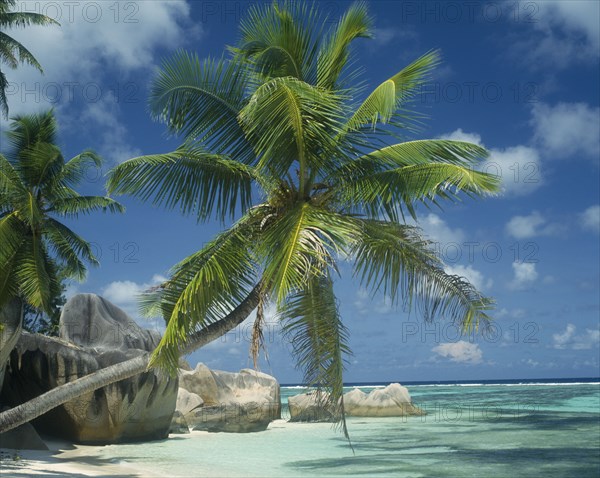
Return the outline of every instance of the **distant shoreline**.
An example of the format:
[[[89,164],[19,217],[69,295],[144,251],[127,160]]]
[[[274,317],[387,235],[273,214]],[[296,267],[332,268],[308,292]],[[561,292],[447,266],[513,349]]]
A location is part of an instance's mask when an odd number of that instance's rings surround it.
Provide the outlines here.
[[[578,377],[576,378],[536,378],[530,379],[526,378],[508,379],[472,380],[451,380],[429,381],[403,381],[393,380],[385,382],[381,381],[373,382],[352,382],[344,383],[344,387],[376,387],[385,386],[391,383],[397,382],[404,386],[421,386],[444,385],[521,385],[532,384],[545,385],[568,384],[572,385],[579,384],[600,384],[600,377]],[[296,383],[281,383],[280,386],[287,388],[306,388],[304,385]]]

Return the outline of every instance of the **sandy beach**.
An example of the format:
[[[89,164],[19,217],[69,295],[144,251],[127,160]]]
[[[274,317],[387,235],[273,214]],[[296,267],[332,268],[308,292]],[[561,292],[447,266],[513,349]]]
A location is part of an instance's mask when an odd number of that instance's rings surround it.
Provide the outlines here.
[[[72,478],[87,477],[143,477],[154,476],[148,470],[140,471],[123,464],[99,458],[94,458],[101,447],[74,445],[65,442],[44,440],[50,451],[15,450],[0,448],[0,476],[4,478],[37,476],[51,478],[68,477]],[[18,459],[13,459],[16,455]]]

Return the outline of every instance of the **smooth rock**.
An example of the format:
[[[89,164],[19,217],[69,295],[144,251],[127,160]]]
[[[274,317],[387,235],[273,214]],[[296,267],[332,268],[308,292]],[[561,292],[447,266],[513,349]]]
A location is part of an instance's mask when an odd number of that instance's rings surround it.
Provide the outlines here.
[[[365,417],[383,417],[416,416],[426,415],[424,411],[412,404],[408,390],[396,382],[382,389],[376,389],[367,394],[357,388],[344,394],[344,404],[346,416]],[[325,407],[318,403],[315,391],[287,398],[291,422],[318,422],[334,420],[334,411]]]
[[[13,299],[4,306],[0,308],[0,323],[1,327],[0,334],[0,391],[4,380],[5,367],[11,352],[16,344],[21,334],[22,328],[23,309],[20,300]]]
[[[15,406],[56,387],[111,365],[122,362],[153,350],[160,339],[159,333],[142,329],[119,308],[102,298],[92,294],[81,294],[70,299],[64,307],[60,323],[61,339],[23,333],[12,353],[2,396],[8,404]],[[48,435],[80,443],[101,444],[162,439],[168,436],[177,398],[178,380],[152,371],[137,375],[83,395],[52,410],[34,421],[35,428]]]
[[[193,411],[194,409],[202,407],[204,403],[203,399],[195,393],[189,392],[185,389],[180,387],[178,391],[176,406],[176,411],[180,413],[184,416]]]
[[[382,389],[376,389],[367,394],[356,388],[350,392],[344,394],[344,403],[347,416],[366,417],[384,417],[420,415],[426,414],[420,409],[412,405],[410,396],[407,388],[397,383],[393,383]]]
[[[289,422],[334,422],[334,412],[321,404],[317,398],[317,392],[310,392],[294,396],[288,398],[288,406],[290,414]]]
[[[237,373],[227,372],[207,369],[206,365],[199,363],[193,371],[180,371],[180,387],[188,392],[200,396],[204,403],[202,407],[196,408],[185,414],[186,421],[195,430],[201,430],[225,432],[251,432],[265,430],[271,421],[281,417],[280,388],[278,383],[273,377],[263,373],[248,369],[244,369]]]

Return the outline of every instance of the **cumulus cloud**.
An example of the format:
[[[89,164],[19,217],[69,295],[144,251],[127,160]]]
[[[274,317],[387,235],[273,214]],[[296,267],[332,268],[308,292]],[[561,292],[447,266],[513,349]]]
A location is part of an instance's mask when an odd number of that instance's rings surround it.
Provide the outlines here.
[[[475,269],[470,265],[466,266],[460,265],[453,265],[451,266],[446,266],[445,270],[448,274],[457,275],[463,277],[480,291],[486,290],[491,288],[493,284],[493,279],[490,278],[486,279],[483,274],[479,271]]]
[[[452,228],[442,219],[436,214],[431,213],[419,220],[418,225],[422,228],[424,233],[434,242],[443,247],[447,246],[449,244],[462,244],[465,240],[465,234],[463,230],[459,228]]]
[[[584,103],[559,103],[553,106],[540,102],[533,105],[531,123],[534,129],[534,139],[543,150],[545,159],[558,159],[578,157],[583,157],[597,161],[600,157],[600,108],[590,106]]]
[[[600,205],[594,205],[589,207],[579,215],[580,224],[582,228],[593,232],[600,233]]]
[[[155,286],[167,280],[167,278],[159,274],[155,274],[148,283],[139,283],[128,280],[112,282],[102,288],[101,295],[108,300],[124,310],[127,314],[133,318],[139,318],[138,307],[138,301],[139,295],[153,286]]]
[[[533,211],[530,215],[524,216],[513,216],[506,225],[506,232],[511,236],[517,239],[523,239],[546,235],[553,235],[559,233],[561,229],[560,225],[548,222],[539,212]]]
[[[537,149],[523,145],[504,148],[487,148],[491,155],[482,163],[478,169],[499,176],[501,180],[501,190],[504,195],[519,196],[529,194],[539,188],[543,183],[540,156]],[[442,135],[441,138],[446,139],[470,142],[485,147],[479,134],[472,132],[466,132],[459,128],[453,132]]]
[[[597,61],[600,50],[600,25],[598,21],[600,14],[600,3],[586,0],[556,0],[535,3],[535,11],[522,12],[520,26],[524,25],[526,30],[522,37],[512,42],[512,54],[531,68],[549,67],[554,70],[566,68],[574,64],[592,64]]]
[[[442,343],[432,348],[433,352],[442,357],[447,358],[454,362],[474,364],[482,363],[483,354],[479,346],[479,345],[460,340],[454,343]]]
[[[596,329],[586,329],[584,334],[576,334],[576,327],[573,323],[568,323],[564,331],[560,333],[553,334],[553,348],[560,349],[587,350],[596,347],[600,344],[600,330]]]
[[[10,34],[28,48],[44,67],[44,76],[32,67],[26,65],[6,72],[8,82],[7,97],[11,115],[28,114],[55,107],[62,128],[68,128],[74,125],[80,128],[82,122],[89,131],[99,132],[101,144],[96,149],[114,163],[120,158],[127,159],[139,151],[128,143],[129,132],[120,119],[120,108],[123,103],[144,101],[146,80],[156,66],[154,62],[161,52],[171,51],[200,36],[201,28],[191,22],[190,5],[184,0],[164,0],[137,2],[121,1],[108,2],[76,2],[20,1],[18,5],[19,10],[43,13],[59,21],[61,26],[31,26],[26,29],[11,30]]]
[[[532,285],[537,279],[539,274],[536,270],[536,264],[529,262],[513,262],[512,265],[514,275],[513,279],[509,284],[509,288],[515,290],[520,290],[525,289]]]

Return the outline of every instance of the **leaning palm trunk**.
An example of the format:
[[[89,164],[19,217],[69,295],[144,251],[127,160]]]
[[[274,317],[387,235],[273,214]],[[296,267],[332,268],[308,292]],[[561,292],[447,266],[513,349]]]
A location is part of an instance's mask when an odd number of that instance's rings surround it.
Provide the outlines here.
[[[148,369],[150,354],[146,353],[135,358],[105,368],[86,376],[53,389],[25,403],[4,412],[0,414],[0,433],[4,432],[30,421],[59,406],[84,394],[144,372]],[[180,348],[181,355],[186,355],[222,336],[243,322],[258,305],[260,285],[257,285],[243,301],[230,313],[225,317],[192,334],[186,344]]]

